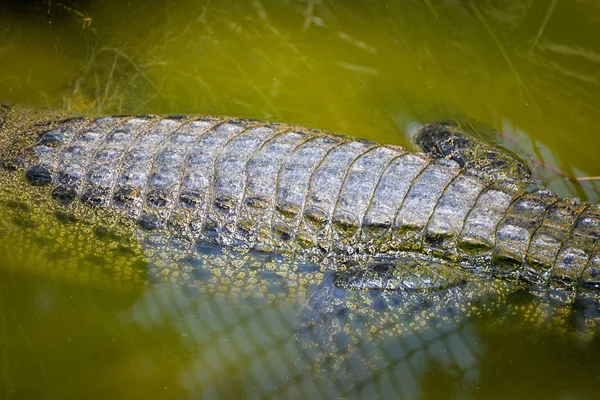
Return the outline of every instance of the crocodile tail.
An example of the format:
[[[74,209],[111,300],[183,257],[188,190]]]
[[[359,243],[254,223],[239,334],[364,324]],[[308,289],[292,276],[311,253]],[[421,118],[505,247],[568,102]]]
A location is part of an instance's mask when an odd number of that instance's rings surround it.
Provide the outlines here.
[[[553,262],[550,274],[554,280],[569,281],[575,282],[585,286],[600,287],[600,247],[598,239],[600,236],[600,207],[597,205],[586,205],[580,207],[581,212],[577,213],[576,218],[569,229],[563,230],[564,234],[564,238]],[[569,223],[571,219],[569,215]]]
[[[494,244],[491,257],[491,265],[503,275],[514,276],[536,284],[554,283],[560,285],[592,287],[600,287],[600,247],[597,240],[600,235],[600,209],[595,205],[587,205],[576,199],[561,199],[546,190],[539,190],[533,193],[524,193],[515,197],[495,229]]]
[[[561,199],[543,187],[523,160],[513,153],[497,145],[490,143],[453,123],[444,122],[425,125],[415,133],[413,140],[417,146],[430,156],[437,159],[451,159],[463,167],[463,174],[476,175],[490,185],[479,194],[478,200],[469,211],[457,242],[458,252],[470,258],[491,257],[491,264],[500,274],[518,277],[534,283],[556,282],[596,287],[600,285],[600,246],[597,241],[600,236],[600,221],[598,207],[586,205],[577,199]]]

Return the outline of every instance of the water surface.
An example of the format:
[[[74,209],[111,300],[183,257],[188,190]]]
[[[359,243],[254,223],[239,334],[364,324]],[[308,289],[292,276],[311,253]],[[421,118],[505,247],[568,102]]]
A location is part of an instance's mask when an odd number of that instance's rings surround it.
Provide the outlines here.
[[[558,194],[598,203],[600,138],[597,120],[600,103],[600,8],[595,0],[490,0],[336,1],[318,0],[181,1],[174,2],[101,0],[40,2],[33,1],[0,4],[0,99],[19,104],[64,109],[77,114],[144,113],[195,113],[271,119],[410,147],[409,129],[423,122],[452,118],[477,127],[481,134],[518,152]],[[393,330],[420,322],[408,313],[397,324],[375,312],[363,325],[357,320],[345,327],[354,331],[334,345],[319,337],[301,335],[319,288],[277,300],[257,294],[227,292],[196,294],[144,284],[144,271],[114,270],[123,257],[106,250],[98,260],[92,257],[99,241],[50,223],[36,235],[14,221],[14,209],[3,210],[4,222],[0,276],[0,396],[10,398],[107,398],[227,396],[338,397],[402,396],[408,398],[595,398],[600,390],[599,341],[572,331],[507,319],[508,310],[530,305],[531,297],[515,295],[493,314],[445,319],[439,312],[419,329]],[[348,295],[355,304],[386,304],[399,299],[361,293]],[[340,333],[335,318],[322,326],[322,335]]]

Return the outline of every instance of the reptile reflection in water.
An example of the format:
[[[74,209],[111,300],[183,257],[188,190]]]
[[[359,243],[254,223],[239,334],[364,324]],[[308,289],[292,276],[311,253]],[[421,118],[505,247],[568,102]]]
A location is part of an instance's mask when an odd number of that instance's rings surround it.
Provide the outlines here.
[[[19,243],[20,255],[15,253],[3,260],[3,267],[19,268],[19,272],[46,275],[57,281],[74,280],[85,287],[103,289],[110,304],[111,293],[130,299],[119,304],[117,337],[137,343],[155,335],[151,342],[183,357],[171,372],[158,372],[160,377],[173,376],[170,388],[181,386],[190,394],[210,396],[246,393],[301,398],[371,397],[376,394],[419,398],[427,373],[442,370],[456,391],[477,387],[480,379],[481,360],[488,349],[480,336],[496,329],[535,330],[557,335],[587,334],[586,341],[595,332],[584,324],[593,308],[584,310],[572,307],[574,298],[561,298],[549,291],[532,294],[520,283],[486,277],[444,288],[399,290],[354,290],[336,286],[335,272],[327,270],[327,266],[272,254],[243,254],[208,246],[199,247],[193,254],[181,251],[180,243],[172,237],[148,237],[129,253],[123,250],[123,240],[106,234],[81,221],[49,220],[44,212],[28,210],[28,217],[34,222],[25,226],[19,222],[25,210],[13,207],[12,219],[4,219],[2,250],[10,243]],[[193,279],[183,286],[159,280],[163,264],[192,274]],[[162,242],[175,251],[140,257],[150,242]],[[69,255],[64,256],[65,243],[69,243]],[[154,364],[159,365],[163,357],[160,352]],[[87,341],[81,338],[83,350]]]
[[[294,361],[285,369],[256,374],[243,384],[259,387],[263,392],[316,391],[328,395],[374,389],[380,375],[389,374],[407,382],[399,387],[417,392],[419,373],[405,358],[423,353],[437,365],[456,365],[466,386],[477,380],[476,348],[466,350],[461,337],[473,335],[472,325],[478,320],[501,321],[589,338],[595,336],[599,319],[595,277],[598,226],[597,207],[557,198],[541,187],[524,165],[512,155],[462,134],[456,128],[441,124],[424,127],[416,139],[429,154],[408,154],[404,149],[348,139],[292,126],[216,118],[138,116],[64,120],[61,114],[5,107],[2,140],[2,242],[19,245],[4,257],[6,265],[19,269],[21,258],[51,277],[132,291],[138,295],[127,312],[136,316],[126,319],[151,325],[165,319],[201,336],[192,339],[216,350],[215,335],[202,339],[202,332],[250,332],[248,338],[238,333],[228,351],[214,351],[215,369],[242,359],[260,360],[276,357]],[[211,383],[211,372],[191,367],[187,371],[188,383]],[[215,312],[226,325],[205,330],[190,328]],[[392,206],[399,219],[377,221]],[[362,223],[353,223],[349,209],[358,206]],[[371,192],[360,194],[366,182],[371,182]],[[334,384],[321,381],[325,376],[336,376]],[[402,187],[402,202],[392,201]],[[295,211],[297,198],[306,212]],[[456,349],[451,358],[442,348]],[[395,162],[403,167],[393,174]],[[416,368],[427,369],[427,361]]]

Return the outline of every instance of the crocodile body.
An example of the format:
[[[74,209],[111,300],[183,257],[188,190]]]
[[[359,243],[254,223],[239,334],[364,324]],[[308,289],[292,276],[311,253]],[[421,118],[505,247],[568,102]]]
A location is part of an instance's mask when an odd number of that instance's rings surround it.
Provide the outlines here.
[[[298,255],[317,260],[343,258],[372,257],[392,260],[417,254],[434,257],[462,270],[516,277],[531,283],[596,286],[600,281],[600,207],[560,198],[539,185],[519,159],[492,146],[484,145],[452,126],[441,124],[426,125],[417,133],[416,140],[425,152],[414,154],[399,146],[382,145],[291,125],[217,117],[168,116],[121,116],[94,118],[65,118],[61,115],[3,105],[0,116],[2,137],[0,153],[5,170],[54,199],[57,206],[76,216],[81,207],[107,211],[148,234],[159,232],[174,236],[187,243],[210,243],[233,248]],[[385,279],[391,276],[387,268],[376,283],[367,277],[358,284],[388,289]]]
[[[171,388],[181,376],[186,390],[210,397],[233,390],[229,378],[234,377],[246,393],[292,397],[375,397],[375,392],[418,399],[421,388],[431,387],[428,374],[439,370],[452,376],[452,387],[473,388],[486,379],[478,374],[490,363],[496,376],[495,360],[485,355],[493,349],[502,352],[506,333],[519,337],[576,338],[576,346],[596,343],[600,326],[600,293],[594,288],[596,207],[556,197],[543,188],[519,159],[447,125],[428,125],[414,139],[425,153],[412,153],[395,146],[383,146],[293,126],[220,118],[140,116],[66,119],[61,113],[0,106],[0,276],[3,304],[22,309],[11,296],[12,273],[29,274],[47,290],[23,285],[32,306],[22,311],[28,321],[37,321],[44,293],[60,293],[67,286],[93,300],[98,287],[111,307],[117,306],[119,338],[131,337],[134,344],[150,340],[143,361],[151,360]],[[59,332],[70,339],[63,349],[50,340],[61,362],[72,348],[71,335],[81,340],[80,352],[100,352],[78,328]],[[7,324],[13,346],[24,333],[21,324]],[[67,291],[56,302],[72,305],[85,301]],[[497,331],[503,333],[499,346],[488,345],[486,339]],[[561,244],[544,253],[537,250],[550,243],[543,234]],[[512,240],[518,232],[531,236],[526,245]],[[174,365],[164,361],[164,353],[182,355]],[[91,323],[89,332],[106,331],[113,338],[113,331]],[[578,278],[564,278],[579,267]],[[582,256],[565,260],[570,251]],[[56,314],[43,314],[57,324]],[[350,289],[411,289],[407,290],[354,290]],[[107,326],[115,322],[112,311]]]

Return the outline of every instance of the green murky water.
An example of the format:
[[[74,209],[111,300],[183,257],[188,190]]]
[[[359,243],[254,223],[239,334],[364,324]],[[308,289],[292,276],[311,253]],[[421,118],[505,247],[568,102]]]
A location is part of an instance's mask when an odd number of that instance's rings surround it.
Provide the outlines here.
[[[82,114],[131,113],[186,113],[231,115],[289,122],[409,146],[408,131],[415,123],[454,118],[490,127],[483,133],[526,158],[556,193],[598,203],[600,186],[593,178],[600,174],[597,158],[600,140],[597,118],[600,104],[600,7],[596,0],[489,0],[337,1],[321,0],[175,1],[171,2],[99,0],[79,2],[53,0],[49,5],[39,1],[0,3],[0,98],[14,103],[63,109]],[[388,340],[383,349],[361,349],[369,368],[353,373],[353,383],[341,378],[331,369],[309,372],[314,359],[303,354],[293,327],[301,303],[259,308],[251,300],[234,302],[221,298],[162,296],[142,288],[123,290],[66,279],[47,272],[57,259],[44,256],[44,242],[40,240],[15,256],[7,255],[21,244],[4,241],[0,285],[0,398],[107,398],[231,396],[355,397],[402,396],[409,398],[596,398],[600,393],[600,349],[597,340],[583,341],[536,330],[510,330],[507,323],[485,330],[487,322],[466,320],[459,326]],[[313,383],[315,373],[331,385]]]

